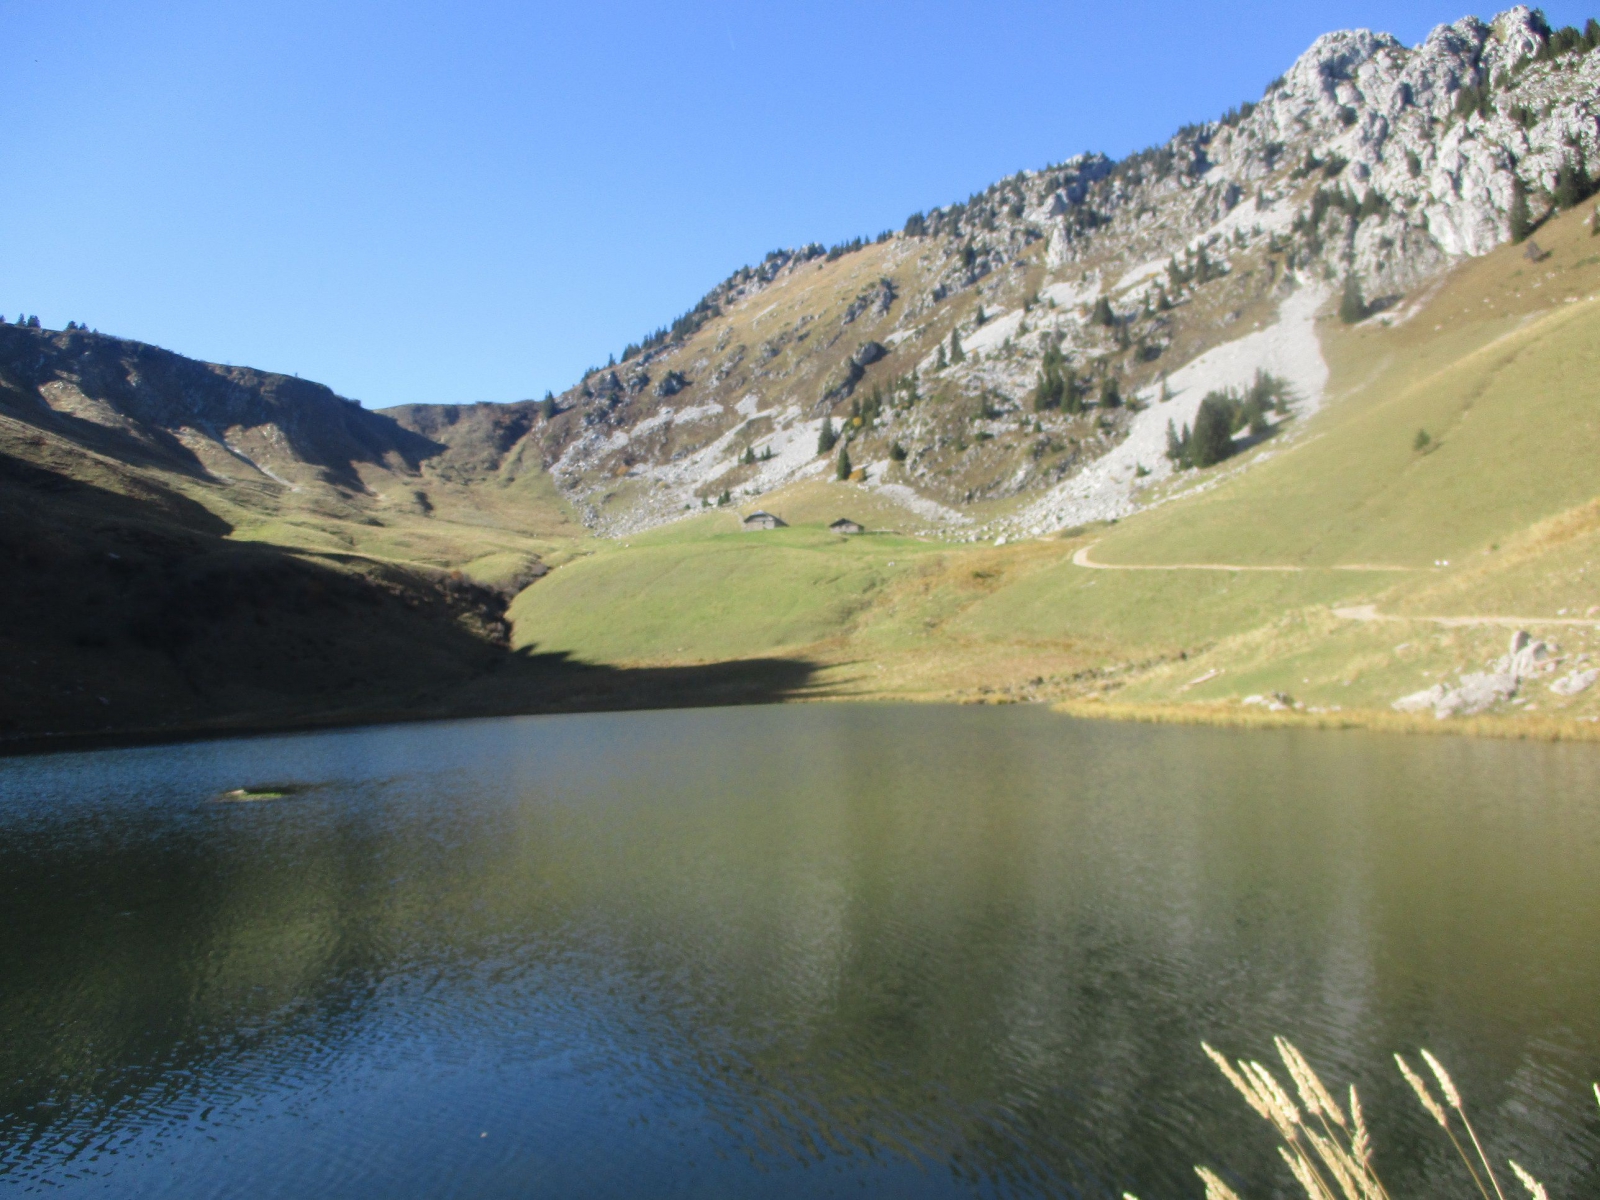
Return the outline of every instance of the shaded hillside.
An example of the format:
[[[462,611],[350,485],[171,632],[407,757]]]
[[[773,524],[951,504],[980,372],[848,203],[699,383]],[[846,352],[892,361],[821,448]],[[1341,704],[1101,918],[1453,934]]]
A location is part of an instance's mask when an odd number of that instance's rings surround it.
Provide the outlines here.
[[[3,324],[0,328],[0,413],[68,437],[84,447],[127,461],[224,481],[250,475],[288,484],[315,482],[362,492],[361,467],[415,475],[421,463],[441,450],[437,444],[310,381],[257,370],[199,362],[153,346],[78,329],[61,332]]]
[[[82,461],[27,462],[0,451],[0,637],[0,752],[135,738],[467,715],[763,702],[803,693],[813,671],[803,661],[769,658],[734,663],[638,670],[577,663],[562,655],[510,649],[504,611],[511,589],[480,586],[459,574],[354,557],[304,553],[265,543],[230,540],[228,525],[202,506],[160,485],[104,463],[86,473]]]
[[[399,427],[423,437],[436,448],[437,457],[429,464],[438,475],[468,483],[505,470],[514,476],[527,467],[520,452],[528,438],[544,418],[539,403],[524,401],[509,403],[443,404],[413,404],[381,410],[381,415],[392,418]],[[542,470],[537,453],[532,457],[531,470]]]

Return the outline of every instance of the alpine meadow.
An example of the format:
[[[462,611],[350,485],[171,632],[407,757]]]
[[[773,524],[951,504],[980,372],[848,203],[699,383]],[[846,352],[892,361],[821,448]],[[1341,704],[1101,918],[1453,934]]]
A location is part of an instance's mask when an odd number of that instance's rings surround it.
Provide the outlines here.
[[[0,944],[0,1191],[157,1196],[931,1196],[1372,1200],[1600,1195],[1600,787],[1600,20],[1564,25],[1526,6],[1439,25],[1414,44],[1366,28],[1324,33],[1254,99],[1125,157],[1039,146],[1038,164],[858,238],[773,249],[571,380],[518,401],[367,406],[309,378],[200,359],[28,310],[0,318],[0,882],[15,909]],[[459,359],[527,354],[465,321],[423,317],[415,341]],[[239,189],[281,189],[284,209],[332,201],[277,164]],[[416,238],[481,248],[497,238],[453,214]],[[528,6],[556,53],[584,54],[552,10]],[[390,135],[345,114],[353,164]],[[455,26],[428,54],[471,74]],[[699,67],[661,47],[664,91]],[[682,133],[645,112],[628,138]],[[623,237],[529,227],[528,239]]]

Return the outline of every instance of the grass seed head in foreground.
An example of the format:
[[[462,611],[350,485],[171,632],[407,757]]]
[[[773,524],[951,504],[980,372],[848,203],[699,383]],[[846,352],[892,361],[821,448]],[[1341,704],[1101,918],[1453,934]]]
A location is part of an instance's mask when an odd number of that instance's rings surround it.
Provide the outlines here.
[[[1284,1141],[1279,1153],[1310,1200],[1394,1200],[1373,1167],[1371,1141],[1355,1087],[1349,1089],[1348,1109],[1342,1108],[1298,1049],[1281,1036],[1274,1042],[1294,1090],[1294,1098],[1264,1064],[1240,1059],[1234,1064],[1207,1043],[1201,1043],[1206,1054],[1256,1113],[1273,1124]],[[1420,1052],[1437,1085],[1443,1102],[1402,1056],[1395,1055],[1400,1071],[1429,1115],[1447,1132],[1483,1200],[1507,1200],[1496,1175],[1469,1120],[1458,1088],[1445,1068],[1428,1050]],[[1202,1166],[1195,1169],[1204,1184],[1206,1200],[1241,1200],[1237,1193],[1212,1170]],[[1510,1169],[1533,1200],[1549,1200],[1545,1187],[1517,1162],[1508,1160]],[[1476,1164],[1457,1138],[1451,1112],[1468,1135],[1476,1155]],[[1600,1104],[1600,1084],[1595,1084],[1595,1099]],[[1122,1200],[1138,1200],[1129,1192]]]

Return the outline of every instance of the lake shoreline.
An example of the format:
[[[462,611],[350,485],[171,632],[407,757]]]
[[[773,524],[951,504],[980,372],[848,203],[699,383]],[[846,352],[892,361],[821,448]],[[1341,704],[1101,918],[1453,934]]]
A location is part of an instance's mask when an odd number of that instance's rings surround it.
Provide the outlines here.
[[[1543,742],[1600,742],[1600,723],[1547,715],[1453,717],[1441,719],[1432,716],[1371,709],[1312,712],[1289,710],[1278,712],[1226,702],[1180,704],[1166,703],[1123,703],[1093,698],[1052,703],[1054,711],[1085,719],[1157,724],[1200,725],[1241,729],[1301,728],[1334,730],[1349,729],[1409,734],[1446,735]]]
[[[502,718],[804,704],[917,704],[984,705],[1039,704],[1066,716],[1089,720],[1261,730],[1293,728],[1455,736],[1543,742],[1600,742],[1600,723],[1548,715],[1484,716],[1438,719],[1428,715],[1350,708],[1336,712],[1270,711],[1227,702],[1189,703],[1121,703],[1096,697],[1062,700],[1024,700],[947,695],[818,695],[769,698],[719,698],[711,694],[684,694],[673,701],[588,703],[568,697],[544,705],[492,706],[461,705],[426,709],[399,708],[152,728],[94,731],[35,732],[0,738],[0,759],[55,754],[440,722]]]

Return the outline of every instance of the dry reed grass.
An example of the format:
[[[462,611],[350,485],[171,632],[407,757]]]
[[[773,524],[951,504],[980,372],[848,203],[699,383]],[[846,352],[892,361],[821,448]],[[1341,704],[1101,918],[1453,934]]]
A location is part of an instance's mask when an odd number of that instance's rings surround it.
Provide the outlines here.
[[[1309,1200],[1393,1200],[1372,1164],[1372,1143],[1355,1087],[1348,1089],[1348,1108],[1342,1108],[1298,1049],[1280,1036],[1274,1042],[1293,1088],[1293,1096],[1262,1063],[1240,1059],[1233,1063],[1208,1044],[1201,1043],[1205,1053],[1257,1114],[1272,1124],[1283,1141],[1278,1151]],[[1420,1053],[1437,1086],[1438,1096],[1401,1055],[1394,1055],[1400,1071],[1426,1112],[1445,1131],[1484,1200],[1508,1200],[1467,1114],[1459,1090],[1443,1065],[1425,1048]],[[1237,1193],[1212,1170],[1197,1165],[1196,1172],[1204,1184],[1206,1200],[1241,1200]],[[1533,1200],[1549,1200],[1545,1187],[1517,1162],[1508,1159],[1508,1166]],[[1457,1122],[1473,1148],[1469,1155],[1456,1131]],[[1596,1101],[1600,1104],[1600,1084],[1594,1085]],[[1129,1192],[1123,1200],[1137,1200]]]
[[[1092,698],[1063,701],[1052,706],[1055,710],[1074,717],[1152,723],[1211,726],[1248,729],[1300,728],[1325,729],[1357,729],[1398,733],[1464,735],[1526,741],[1600,741],[1600,723],[1553,716],[1526,715],[1464,717],[1441,720],[1429,714],[1410,714],[1363,709],[1318,713],[1290,711],[1278,713],[1222,702],[1183,704],[1159,703],[1121,703]]]

